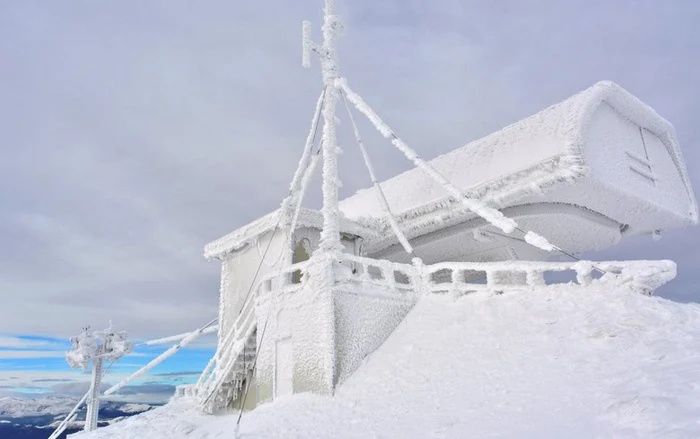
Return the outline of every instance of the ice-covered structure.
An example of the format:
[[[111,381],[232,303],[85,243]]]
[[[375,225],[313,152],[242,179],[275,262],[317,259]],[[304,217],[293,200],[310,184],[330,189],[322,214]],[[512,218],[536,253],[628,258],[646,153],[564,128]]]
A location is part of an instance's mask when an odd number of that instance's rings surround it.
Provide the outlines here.
[[[537,239],[506,234],[469,210],[420,169],[413,169],[380,184],[399,227],[416,251],[410,256],[403,251],[374,189],[363,190],[340,203],[339,229],[344,252],[334,255],[318,251],[323,219],[319,212],[302,209],[295,231],[288,237],[279,226],[281,211],[276,211],[205,246],[205,256],[222,261],[218,354],[194,391],[210,410],[243,403],[241,390],[250,386],[247,408],[291,392],[332,393],[396,327],[423,293],[463,294],[523,288],[545,288],[545,274],[571,270],[580,285],[627,278],[630,288],[648,292],[675,276],[675,265],[670,261],[611,263],[543,263],[551,255]],[[519,227],[545,235],[555,246],[572,253],[605,248],[625,237],[698,224],[698,210],[672,126],[646,105],[612,82],[601,82],[559,104],[427,163],[472,198],[483,201],[519,223]]]
[[[431,165],[467,194],[487,202],[526,228],[544,234],[549,241],[570,252],[603,249],[626,237],[698,224],[698,208],[672,125],[653,110],[616,84],[604,80],[558,104],[485,137],[432,160]],[[412,169],[385,182],[381,185],[402,229],[424,262],[461,261],[491,261],[515,259],[541,260],[549,255],[517,239],[501,236],[493,227],[464,207],[419,169]],[[367,243],[366,252],[372,257],[401,261],[411,260],[400,247],[385,221],[382,209],[372,189],[366,189],[340,203],[341,210],[349,217],[361,222],[365,219],[381,225],[380,239]]]
[[[291,393],[334,394],[372,352],[384,342],[424,296],[498,295],[524,291],[539,294],[578,290],[652,293],[654,289],[674,278],[677,266],[671,261],[594,262],[577,260],[577,252],[606,248],[629,236],[645,234],[659,235],[662,230],[698,224],[698,209],[672,125],[643,103],[612,82],[602,82],[550,108],[431,161],[425,161],[395,133],[338,72],[336,43],[342,24],[335,12],[335,0],[325,0],[323,44],[312,43],[310,24],[303,24],[304,65],[309,66],[312,51],[320,56],[323,86],[299,165],[281,208],[205,246],[205,256],[222,262],[219,317],[195,331],[145,343],[180,342],[104,393],[110,394],[162,362],[218,322],[218,349],[196,384],[178,387],[177,396],[193,396],[209,414],[230,408],[246,409]],[[374,186],[339,203],[337,104],[343,103]],[[382,183],[377,181],[350,104],[417,167]],[[319,212],[300,208],[303,195],[322,156],[323,162],[323,209]],[[568,271],[573,281],[564,286],[551,284],[546,277]],[[554,254],[567,256],[572,262],[546,262]],[[323,127],[315,155],[314,149],[321,118]]]

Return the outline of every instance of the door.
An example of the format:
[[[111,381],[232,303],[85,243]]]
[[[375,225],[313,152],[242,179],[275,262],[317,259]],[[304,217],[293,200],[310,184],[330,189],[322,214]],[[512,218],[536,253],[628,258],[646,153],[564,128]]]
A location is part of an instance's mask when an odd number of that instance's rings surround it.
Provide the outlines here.
[[[289,336],[276,340],[276,345],[275,378],[275,398],[292,393],[293,391],[293,361],[292,338]]]

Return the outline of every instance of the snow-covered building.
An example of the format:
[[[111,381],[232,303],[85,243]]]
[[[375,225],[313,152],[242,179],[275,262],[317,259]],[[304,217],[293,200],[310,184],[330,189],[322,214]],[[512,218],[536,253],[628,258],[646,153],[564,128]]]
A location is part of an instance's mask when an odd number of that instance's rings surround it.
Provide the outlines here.
[[[152,436],[151,419],[168,438],[187,430],[194,436],[238,435],[242,410],[231,432],[230,418],[212,435],[192,423],[213,424],[219,422],[203,414],[250,408],[292,393],[334,395],[333,400],[315,397],[285,399],[257,413],[259,424],[275,430],[274,434],[325,437],[464,437],[466,431],[506,437],[529,435],[559,437],[577,431],[608,438],[645,422],[648,438],[697,430],[698,404],[692,382],[697,361],[693,355],[696,309],[679,309],[664,303],[641,302],[658,287],[676,277],[676,265],[671,261],[590,262],[578,260],[575,253],[606,248],[628,237],[698,224],[698,209],[672,125],[615,83],[602,82],[530,117],[428,162],[400,138],[338,72],[336,44],[342,26],[333,0],[325,1],[322,45],[313,43],[310,23],[303,24],[303,65],[309,66],[311,52],[320,55],[323,86],[299,164],[281,208],[205,246],[205,256],[222,262],[219,317],[193,332],[149,342],[181,341],[105,393],[109,395],[218,324],[218,349],[195,385],[179,386],[177,396],[162,413],[132,424],[137,437]],[[337,108],[342,101],[374,186],[339,202]],[[350,104],[417,167],[380,184],[376,179]],[[319,212],[301,209],[304,194],[321,157],[323,161],[323,209]],[[663,416],[674,410],[683,415],[660,429],[646,411],[651,404],[660,407]],[[559,424],[533,427],[543,413],[555,414]],[[575,280],[562,285],[551,281],[562,273]],[[647,368],[642,374],[628,373],[635,362]],[[554,254],[567,256],[572,262],[547,261]],[[638,394],[639,382],[649,384],[646,395]],[[603,425],[611,415],[616,417],[613,429]],[[673,396],[658,390],[659,386],[673,388]],[[678,371],[690,378],[672,382]],[[363,434],[346,434],[360,425]],[[514,418],[513,429],[501,420]],[[340,408],[334,416],[325,405]],[[675,357],[669,345],[683,354]]]
[[[465,294],[485,288],[496,289],[543,286],[545,271],[573,271],[580,285],[591,283],[594,269],[602,273],[624,273],[651,290],[675,276],[673,263],[611,265],[578,263],[541,265],[552,254],[524,239],[508,235],[468,209],[420,169],[413,169],[380,184],[398,226],[414,248],[413,256],[405,253],[376,194],[367,189],[341,202],[339,225],[344,251],[337,256],[321,255],[309,261],[319,247],[323,218],[318,211],[300,210],[297,226],[288,237],[280,226],[281,214],[278,210],[207,245],[204,255],[222,261],[218,348],[212,372],[206,371],[197,393],[210,410],[243,404],[243,388],[251,388],[246,408],[289,393],[310,392],[330,395],[388,337],[413,306],[420,292]],[[601,82],[559,104],[433,160],[428,163],[468,196],[499,210],[526,230],[538,232],[559,248],[572,253],[609,247],[623,238],[698,224],[698,209],[672,125],[615,83]],[[497,261],[522,261],[500,266]]]

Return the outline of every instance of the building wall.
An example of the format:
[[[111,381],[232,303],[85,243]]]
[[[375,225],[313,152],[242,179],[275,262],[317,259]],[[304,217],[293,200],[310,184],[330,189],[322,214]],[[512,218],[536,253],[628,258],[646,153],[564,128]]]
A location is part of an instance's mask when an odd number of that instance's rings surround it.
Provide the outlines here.
[[[591,207],[633,227],[649,232],[655,228],[678,227],[691,224],[691,213],[693,202],[683,181],[678,166],[669,152],[671,140],[666,133],[660,137],[626,118],[606,103],[601,103],[592,118],[586,134],[583,153],[590,170],[591,187],[589,191],[597,195],[597,200],[591,200]]]
[[[335,368],[334,387],[341,385],[361,364],[363,360],[383,343],[400,323],[416,302],[397,297],[393,298],[377,288],[373,291],[372,287],[359,287],[356,289],[342,288],[334,290],[333,299],[333,306],[335,329]]]
[[[253,242],[237,252],[227,255],[222,262],[222,276],[220,296],[220,322],[219,338],[223,338],[229,331],[241,309],[248,292],[255,294],[250,288],[255,288],[260,279],[277,269],[288,261],[292,250],[284,248],[285,235],[281,230],[274,234],[269,232],[260,237],[257,242]],[[269,243],[270,247],[263,262],[263,256]],[[255,275],[260,265],[259,274]]]
[[[292,356],[291,389],[292,393],[312,392],[318,394],[331,394],[334,368],[333,359],[334,341],[332,299],[330,290],[321,289],[308,285],[295,292],[279,294],[273,291],[268,297],[261,299],[256,308],[259,329],[267,324],[267,330],[258,330],[258,364],[256,372],[258,403],[268,402],[281,395],[279,389],[289,387],[278,383],[279,379],[291,371],[279,370],[278,356],[280,343],[290,343]]]

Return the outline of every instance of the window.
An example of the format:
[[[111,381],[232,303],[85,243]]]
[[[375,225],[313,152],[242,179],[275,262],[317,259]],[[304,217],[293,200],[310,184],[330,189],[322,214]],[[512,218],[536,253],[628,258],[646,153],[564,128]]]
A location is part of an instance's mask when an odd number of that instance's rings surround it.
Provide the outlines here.
[[[302,239],[295,247],[293,252],[292,259],[292,264],[294,264],[306,261],[310,259],[310,242],[306,239]],[[292,283],[296,284],[301,283],[302,274],[301,270],[295,270],[292,274]]]

